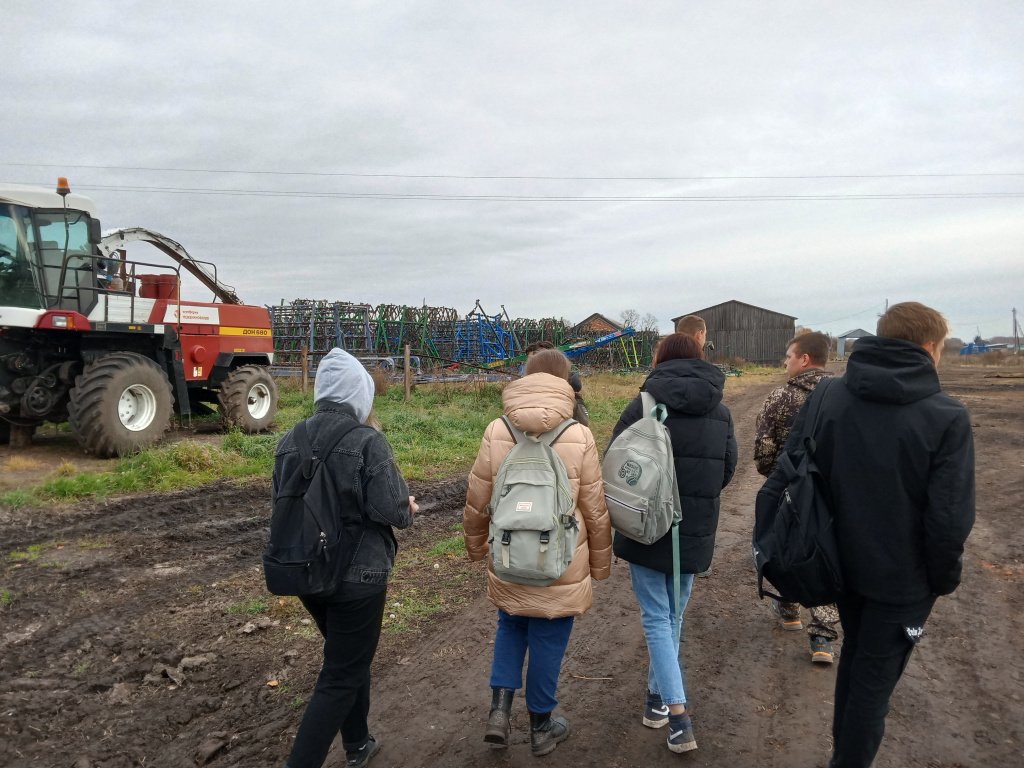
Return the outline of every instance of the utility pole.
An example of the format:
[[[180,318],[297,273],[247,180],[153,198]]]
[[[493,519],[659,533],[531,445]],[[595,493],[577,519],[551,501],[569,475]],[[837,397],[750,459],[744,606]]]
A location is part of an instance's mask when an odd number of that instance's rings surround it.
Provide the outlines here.
[[[1019,354],[1020,350],[1019,324],[1017,320],[1017,311],[1015,307],[1012,310],[1014,339],[1014,354]]]

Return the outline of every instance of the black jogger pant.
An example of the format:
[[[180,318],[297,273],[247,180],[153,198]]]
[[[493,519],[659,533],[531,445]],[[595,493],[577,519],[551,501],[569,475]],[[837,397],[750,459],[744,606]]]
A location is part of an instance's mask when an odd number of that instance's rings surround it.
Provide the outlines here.
[[[836,601],[844,636],[836,682],[833,727],[834,751],[829,768],[868,768],[876,755],[884,733],[891,695],[908,662],[934,604],[934,596],[913,605],[892,605],[866,599],[857,595],[850,595]]]
[[[381,587],[380,591],[367,597],[300,598],[324,637],[324,662],[313,693],[308,703],[288,761],[288,768],[320,768],[339,729],[346,749],[357,749],[366,743],[369,734],[367,722],[370,698],[370,667],[379,641],[386,596],[385,588]]]

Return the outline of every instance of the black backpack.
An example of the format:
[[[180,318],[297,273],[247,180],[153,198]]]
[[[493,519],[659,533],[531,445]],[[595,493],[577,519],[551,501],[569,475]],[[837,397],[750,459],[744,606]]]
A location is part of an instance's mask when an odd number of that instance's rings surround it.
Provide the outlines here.
[[[269,543],[262,557],[267,588],[273,594],[285,596],[326,596],[334,593],[342,576],[351,564],[355,549],[365,526],[361,488],[356,487],[339,498],[335,478],[330,477],[320,456],[327,457],[347,434],[363,424],[350,422],[329,436],[321,449],[315,451],[310,443],[305,420],[292,429],[301,458],[298,470],[288,476],[278,477],[278,486],[274,491]]]
[[[829,605],[844,593],[844,584],[830,506],[829,489],[814,460],[816,446],[813,436],[821,404],[833,379],[824,379],[808,399],[806,426],[797,448],[784,451],[779,459],[778,469],[785,477],[786,484],[778,498],[765,486],[758,492],[755,504],[755,524],[753,536],[753,551],[758,577],[758,592],[762,599],[767,595],[786,602],[795,602],[807,607]],[[765,579],[778,591],[778,595],[764,588]]]

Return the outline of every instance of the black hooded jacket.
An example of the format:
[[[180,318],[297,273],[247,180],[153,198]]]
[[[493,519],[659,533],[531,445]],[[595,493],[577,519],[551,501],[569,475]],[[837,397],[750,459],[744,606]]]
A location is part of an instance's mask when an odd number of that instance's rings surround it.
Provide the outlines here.
[[[720,493],[733,476],[737,460],[737,448],[730,411],[722,402],[725,377],[720,369],[704,360],[694,359],[676,359],[663,362],[649,375],[642,388],[667,408],[666,428],[670,431],[683,517],[678,530],[682,573],[699,573],[710,567],[714,551],[715,537],[719,517]],[[652,545],[641,544],[620,534],[615,534],[613,550],[615,555],[629,562],[666,573],[673,573],[671,531]],[[612,441],[624,430],[642,417],[641,397],[637,397],[623,412],[613,432]]]
[[[837,540],[847,591],[889,604],[909,604],[952,592],[960,583],[963,547],[975,518],[974,496],[975,486],[973,440],[969,413],[963,405],[941,391],[937,372],[928,351],[913,342],[881,337],[859,339],[842,380],[826,389],[813,435],[817,444],[815,459],[829,485]],[[797,417],[786,450],[794,450],[806,428],[806,405]],[[775,471],[765,486],[780,494],[784,479]]]

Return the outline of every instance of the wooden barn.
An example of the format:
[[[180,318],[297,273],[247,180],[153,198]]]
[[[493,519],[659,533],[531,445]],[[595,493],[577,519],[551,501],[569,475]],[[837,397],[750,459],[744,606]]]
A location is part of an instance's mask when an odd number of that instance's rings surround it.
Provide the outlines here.
[[[740,358],[748,362],[763,365],[780,365],[786,354],[787,343],[795,334],[795,317],[734,300],[713,306],[685,313],[697,315],[704,319],[707,327],[707,339],[716,348],[708,354],[711,362],[723,362],[732,358]],[[672,319],[674,324],[684,315]]]
[[[594,313],[575,326],[574,329],[577,333],[584,334],[592,334],[596,336],[600,336],[618,331],[623,330],[622,326],[617,323],[598,313]]]

